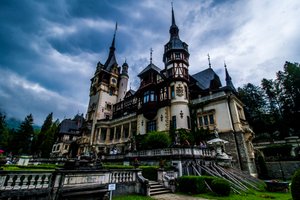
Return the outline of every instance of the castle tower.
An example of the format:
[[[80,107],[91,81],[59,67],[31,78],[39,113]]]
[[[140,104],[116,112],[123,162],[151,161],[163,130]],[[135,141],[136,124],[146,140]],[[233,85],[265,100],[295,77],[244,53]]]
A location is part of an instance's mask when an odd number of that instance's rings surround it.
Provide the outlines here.
[[[188,104],[189,94],[188,86],[189,80],[188,68],[189,64],[189,58],[188,45],[180,40],[179,35],[179,30],[176,24],[174,15],[173,6],[172,8],[172,23],[169,31],[170,35],[170,39],[168,43],[164,45],[164,50],[163,61],[165,64],[165,74],[169,82],[169,87],[171,102],[170,119],[172,123],[173,128],[177,129],[182,128],[186,129],[190,129],[190,116]]]
[[[94,76],[91,79],[90,93],[90,97],[89,104],[87,112],[87,119],[92,125],[91,135],[91,139],[90,143],[92,144],[95,142],[93,140],[95,132],[95,125],[98,120],[109,119],[112,117],[113,104],[117,103],[118,92],[118,88],[119,84],[118,83],[120,71],[116,60],[115,51],[115,39],[117,27],[117,23],[116,26],[112,42],[110,48],[108,57],[104,65],[100,62],[98,62]]]
[[[119,102],[123,100],[125,95],[127,91],[128,81],[129,78],[128,73],[128,65],[125,60],[125,62],[122,66],[122,72],[120,76],[120,79],[118,89],[119,87],[118,92],[118,97],[117,102]]]

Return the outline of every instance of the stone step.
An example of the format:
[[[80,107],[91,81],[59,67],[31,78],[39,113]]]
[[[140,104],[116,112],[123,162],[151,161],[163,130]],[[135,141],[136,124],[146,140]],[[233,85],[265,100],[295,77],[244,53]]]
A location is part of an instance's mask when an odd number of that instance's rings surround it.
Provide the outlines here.
[[[171,193],[171,190],[165,188],[164,186],[157,182],[153,181],[149,181],[150,187],[150,196],[152,196],[156,195],[161,194]]]

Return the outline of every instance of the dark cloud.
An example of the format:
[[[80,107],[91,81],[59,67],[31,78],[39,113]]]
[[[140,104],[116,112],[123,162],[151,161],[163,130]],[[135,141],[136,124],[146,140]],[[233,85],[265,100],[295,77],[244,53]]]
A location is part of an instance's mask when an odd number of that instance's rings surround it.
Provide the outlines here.
[[[120,65],[127,59],[129,65],[130,79],[132,89],[137,89],[140,80],[135,76],[149,64],[149,49],[154,48],[153,61],[158,67],[163,68],[162,58],[163,46],[169,39],[169,29],[171,21],[171,9],[170,2],[157,0],[145,0],[141,1],[131,0],[126,1],[120,0],[91,0],[87,1],[75,0],[56,0],[48,1],[30,0],[26,1],[8,0],[2,0],[0,5],[0,109],[5,110],[8,115],[23,119],[27,114],[32,113],[38,123],[42,123],[46,115],[52,111],[58,118],[71,117],[79,111],[85,113],[88,100],[90,79],[93,74],[98,61],[105,62],[111,43],[115,27],[115,22],[119,22],[116,38],[116,46],[117,60]],[[258,67],[257,73],[269,75],[271,70],[267,65],[271,63],[275,65],[280,69],[285,60],[299,61],[299,42],[299,22],[296,11],[300,4],[295,1],[288,3],[283,3],[279,0],[274,0],[270,5],[263,1],[251,1],[247,2],[231,0],[225,1],[200,1],[196,0],[186,1],[174,0],[174,7],[176,22],[180,30],[179,34],[182,40],[188,43],[190,52],[190,72],[195,73],[206,68],[207,64],[207,53],[211,54],[212,62],[215,69],[223,80],[224,72],[223,63],[225,59],[234,81],[240,85],[248,81],[254,81],[259,82],[260,75],[255,76],[255,80],[249,75]]]

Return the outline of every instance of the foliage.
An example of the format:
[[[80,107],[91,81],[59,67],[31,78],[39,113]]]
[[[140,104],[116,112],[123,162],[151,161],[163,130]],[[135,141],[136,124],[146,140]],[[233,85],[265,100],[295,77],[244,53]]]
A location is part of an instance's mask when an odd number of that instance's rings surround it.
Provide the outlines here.
[[[55,135],[57,131],[59,123],[59,122],[57,119],[54,123],[53,120],[53,113],[51,112],[46,118],[41,128],[40,132],[36,134],[33,140],[33,144],[32,153],[36,156],[45,158],[49,158],[55,139]]]
[[[4,170],[9,171],[31,171],[48,170],[54,170],[59,168],[63,166],[62,165],[50,164],[40,164],[38,165],[29,165],[25,166],[19,165],[5,165],[3,168]]]
[[[293,176],[291,184],[291,192],[293,199],[294,200],[300,200],[300,189],[299,191],[300,185],[300,169],[298,170],[297,170]]]
[[[264,200],[268,199],[287,200],[291,200],[291,195],[290,193],[286,193],[278,192],[277,193],[273,192],[262,192],[252,191],[251,193],[247,193],[237,194],[232,193],[228,196],[217,196],[213,193],[208,193],[195,195],[196,197],[200,197],[208,199],[223,200]]]
[[[143,149],[153,149],[166,148],[170,146],[171,142],[171,140],[169,136],[166,132],[158,132],[154,131],[146,134],[146,135],[143,139],[141,143],[142,143]]]
[[[257,154],[257,162],[258,174],[259,178],[263,179],[267,179],[268,177],[268,171],[266,163],[264,158],[261,154],[260,152],[258,156]]]
[[[9,145],[10,137],[9,130],[6,123],[6,115],[4,113],[0,112],[0,149],[3,150],[7,150],[7,149]]]
[[[283,71],[276,72],[276,79],[263,79],[261,82],[261,87],[249,83],[238,89],[238,93],[240,98],[245,105],[245,113],[250,125],[251,125],[258,138],[263,134],[268,133],[272,139],[283,138],[292,135],[300,135],[300,125],[297,121],[300,117],[300,64],[287,62],[284,64]]]
[[[178,189],[180,192],[187,193],[196,194],[205,193],[206,191],[205,180],[203,177],[199,176],[183,176],[179,178],[178,179]]]
[[[229,196],[231,190],[229,182],[223,179],[216,179],[212,181],[211,185],[211,189],[217,194],[221,196]]]
[[[146,178],[150,180],[157,181],[157,171],[158,167],[156,166],[140,166],[140,169],[142,169],[142,175]]]
[[[28,116],[26,116],[24,120],[21,124],[16,133],[14,136],[13,136],[11,145],[12,143],[11,149],[14,154],[30,154],[31,152],[32,139],[34,135],[33,122],[33,117],[30,113]]]

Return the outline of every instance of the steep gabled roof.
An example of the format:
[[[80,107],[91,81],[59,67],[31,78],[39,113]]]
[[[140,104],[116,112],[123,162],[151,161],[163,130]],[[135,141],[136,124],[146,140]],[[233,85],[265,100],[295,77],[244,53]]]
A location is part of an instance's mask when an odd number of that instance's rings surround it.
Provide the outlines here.
[[[152,63],[151,63],[143,70],[141,70],[143,71],[139,73],[138,76],[139,77],[141,78],[145,73],[151,70],[153,70],[157,72],[158,73],[160,73],[161,69],[157,67],[157,66]]]
[[[197,84],[200,88],[204,90],[209,89],[216,89],[222,86],[221,82],[220,81],[219,76],[214,72],[212,68],[208,68],[191,76],[198,82]]]

